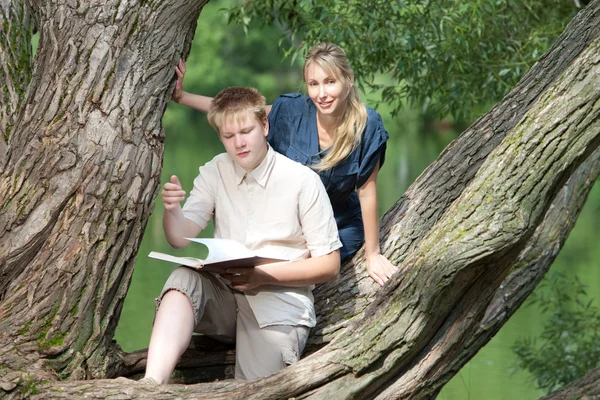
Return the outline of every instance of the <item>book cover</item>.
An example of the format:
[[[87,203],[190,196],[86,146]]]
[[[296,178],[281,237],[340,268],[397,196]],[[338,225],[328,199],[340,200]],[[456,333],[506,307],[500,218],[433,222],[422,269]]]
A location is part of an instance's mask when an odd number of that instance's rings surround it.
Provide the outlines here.
[[[188,240],[205,245],[208,249],[208,254],[206,259],[202,259],[190,257],[181,257],[153,251],[148,256],[152,258],[190,267],[201,271],[216,272],[223,272],[230,268],[251,268],[258,265],[279,262],[284,262],[289,260],[262,256],[253,252],[240,243],[234,240],[225,239],[185,238]]]

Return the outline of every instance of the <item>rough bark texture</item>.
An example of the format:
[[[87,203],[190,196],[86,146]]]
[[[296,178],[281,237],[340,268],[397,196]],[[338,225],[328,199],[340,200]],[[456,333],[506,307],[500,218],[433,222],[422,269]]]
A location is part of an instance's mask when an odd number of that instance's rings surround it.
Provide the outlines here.
[[[440,329],[438,334],[414,361],[415,367],[403,375],[378,397],[385,398],[424,398],[421,394],[413,397],[412,393],[437,393],[441,388],[441,382],[446,382],[491,339],[514,313],[541,280],[550,267],[571,231],[593,185],[600,172],[600,150],[597,149],[590,159],[583,164],[558,194],[540,225],[523,249],[511,267],[511,273],[493,292],[491,301],[484,305],[483,317],[474,319],[472,305],[488,296],[486,292],[493,291],[493,287],[488,287],[486,281],[473,285],[456,307],[455,310]],[[399,397],[397,393],[405,393]]]
[[[122,354],[110,342],[129,280],[135,253],[156,187],[162,147],[159,120],[167,100],[166,82],[177,54],[160,58],[151,50],[162,43],[178,43],[173,35],[152,36],[152,23],[162,27],[166,6],[143,3],[135,7],[91,6],[92,12],[78,14],[67,3],[52,4],[55,9],[74,12],[69,20],[35,14],[44,37],[23,115],[10,139],[9,157],[0,179],[0,322],[0,387],[8,397],[57,398],[67,397],[258,399],[303,398],[433,399],[443,385],[490,339],[537,284],[562,246],[599,171],[600,109],[600,0],[594,1],[577,16],[557,42],[506,98],[453,142],[382,219],[382,251],[402,269],[381,291],[365,276],[361,253],[343,267],[341,280],[320,286],[315,293],[321,322],[310,338],[309,357],[277,374],[251,383],[231,381],[154,388],[119,379],[82,382],[53,381],[55,370],[59,377],[91,378],[133,374],[143,369],[144,353]],[[185,359],[186,366],[195,358],[215,368],[232,364],[231,350]],[[98,30],[78,25],[78,35],[55,36],[79,18]],[[40,74],[50,60],[63,63],[54,74]],[[143,18],[143,29],[127,18],[132,14]],[[118,42],[125,32],[137,39]],[[89,66],[85,71],[74,70],[73,64]],[[72,37],[83,38],[64,47]]]
[[[571,400],[575,399],[582,400],[594,400],[600,398],[600,368],[596,368],[588,372],[584,377],[577,381],[571,383],[559,390],[541,399],[542,400]]]
[[[0,166],[5,157],[7,147],[6,143],[18,114],[21,98],[25,91],[31,77],[31,44],[32,22],[29,12],[22,0],[0,0],[0,80],[5,86],[0,93]]]
[[[112,338],[132,274],[135,257],[159,184],[164,137],[160,121],[169,98],[167,86],[174,74],[172,67],[189,47],[197,18],[204,2],[95,1],[80,2],[56,0],[32,6],[40,34],[33,75],[25,97],[21,98],[22,112],[10,135],[5,159],[0,170],[0,355],[5,368],[27,371],[32,364],[50,376],[74,379],[113,376],[117,359]]]

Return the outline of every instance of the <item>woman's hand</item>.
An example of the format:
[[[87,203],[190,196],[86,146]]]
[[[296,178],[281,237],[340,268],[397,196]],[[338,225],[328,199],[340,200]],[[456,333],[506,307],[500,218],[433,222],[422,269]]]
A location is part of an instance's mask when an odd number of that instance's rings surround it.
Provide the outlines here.
[[[186,70],[185,62],[180,59],[178,64],[175,68],[176,76],[177,74],[177,79],[175,87],[172,96],[172,100],[178,103],[182,97],[184,92],[183,89],[183,82]]]
[[[383,286],[385,282],[389,280],[393,273],[394,273],[399,269],[392,264],[389,260],[379,253],[376,253],[371,255],[365,255],[367,272],[371,278],[381,286]]]

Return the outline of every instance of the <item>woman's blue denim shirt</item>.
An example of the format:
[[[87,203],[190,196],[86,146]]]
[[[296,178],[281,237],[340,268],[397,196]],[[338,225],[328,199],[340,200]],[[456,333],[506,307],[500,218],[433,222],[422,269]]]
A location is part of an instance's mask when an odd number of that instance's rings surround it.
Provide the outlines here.
[[[344,259],[354,254],[360,247],[364,239],[364,231],[360,206],[356,189],[363,186],[373,171],[378,161],[383,165],[387,141],[389,136],[383,125],[381,117],[376,111],[367,107],[368,119],[360,144],[348,157],[334,167],[319,174],[330,198],[342,243],[341,256]],[[316,115],[316,108],[310,98],[299,93],[281,95],[273,105],[268,117],[270,126],[268,140],[273,149],[304,165],[310,166],[318,163],[322,155],[319,148]]]

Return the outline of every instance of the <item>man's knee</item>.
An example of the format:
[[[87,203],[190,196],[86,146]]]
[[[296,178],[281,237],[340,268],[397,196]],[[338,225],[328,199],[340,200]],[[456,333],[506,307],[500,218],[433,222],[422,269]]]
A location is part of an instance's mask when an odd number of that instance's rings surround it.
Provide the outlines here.
[[[189,268],[183,267],[179,267],[172,272],[164,285],[160,294],[156,299],[156,311],[167,294],[174,292],[181,294],[187,298],[194,314],[195,325],[197,324],[202,311],[203,297],[203,287],[201,274]]]
[[[307,340],[310,328],[302,326],[276,325],[266,327],[244,335],[242,340],[238,337],[238,344],[236,352],[236,379],[243,379],[248,380],[261,378],[275,373],[299,360]]]

